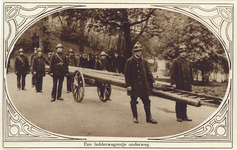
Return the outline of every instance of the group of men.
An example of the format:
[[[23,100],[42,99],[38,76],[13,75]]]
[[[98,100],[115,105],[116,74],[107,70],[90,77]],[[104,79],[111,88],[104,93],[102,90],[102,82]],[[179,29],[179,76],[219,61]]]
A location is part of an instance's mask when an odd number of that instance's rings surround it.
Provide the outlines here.
[[[156,86],[157,82],[155,81],[147,61],[142,58],[142,47],[139,42],[135,44],[133,51],[134,51],[132,58],[131,56],[127,61],[123,56],[120,56],[116,50],[114,56],[110,56],[104,52],[101,52],[101,54],[94,57],[91,54],[87,55],[81,56],[74,54],[72,49],[69,50],[69,54],[67,56],[63,54],[63,46],[59,43],[56,47],[56,53],[49,53],[49,57],[45,59],[42,55],[42,51],[39,47],[34,49],[34,54],[31,55],[29,61],[28,61],[27,57],[23,55],[23,49],[19,49],[19,54],[15,60],[15,72],[17,76],[17,84],[18,90],[25,90],[25,77],[31,70],[32,74],[32,87],[36,86],[36,92],[42,92],[42,86],[43,78],[45,75],[45,64],[49,64],[49,73],[53,79],[53,86],[51,94],[51,102],[53,102],[57,99],[58,100],[63,100],[62,95],[62,88],[65,75],[67,78],[67,93],[71,92],[71,86],[72,76],[69,75],[68,66],[76,66],[100,70],[110,71],[124,74],[127,90],[127,94],[131,97],[130,103],[131,111],[132,109],[133,121],[134,123],[138,123],[138,116],[137,111],[138,97],[143,101],[146,118],[146,122],[150,123],[157,124],[157,121],[152,118],[150,109],[151,101],[149,97],[151,94],[151,87]],[[173,60],[170,71],[171,73],[171,85],[178,89],[184,90],[191,91],[193,79],[192,76],[192,71],[190,63],[186,58],[187,52],[187,48],[185,45],[181,45],[178,52],[179,56]],[[187,115],[187,104],[177,102],[175,107],[177,120],[178,122],[187,121],[192,121]],[[99,81],[98,86],[103,85]]]
[[[154,78],[146,60],[141,57],[142,53],[142,47],[139,42],[135,44],[133,51],[134,53],[132,57],[127,60],[125,68],[125,79],[128,95],[131,97],[130,104],[133,116],[133,122],[138,123],[137,105],[138,103],[137,98],[139,97],[143,103],[146,116],[146,122],[150,123],[157,124],[157,121],[152,118],[150,108],[150,104],[151,102],[149,98],[151,94],[151,87],[158,85],[154,79]],[[178,89],[182,90],[191,91],[193,79],[192,74],[192,69],[190,63],[186,58],[187,54],[187,48],[183,43],[179,48],[178,54],[179,54],[177,58],[172,61],[171,70],[170,69],[171,86]],[[175,107],[176,113],[176,117],[178,122],[187,121],[192,121],[192,119],[188,118],[187,113],[187,104],[176,101],[176,105]]]

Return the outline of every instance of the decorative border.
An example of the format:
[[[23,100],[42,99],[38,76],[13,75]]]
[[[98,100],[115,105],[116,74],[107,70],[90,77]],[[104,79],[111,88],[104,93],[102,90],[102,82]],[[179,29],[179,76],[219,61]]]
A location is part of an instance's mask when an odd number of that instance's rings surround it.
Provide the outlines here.
[[[229,84],[227,88],[227,92],[215,115],[210,117],[206,122],[191,130],[181,134],[165,137],[153,138],[149,138],[144,141],[151,142],[152,148],[167,148],[172,143],[184,143],[175,147],[177,148],[184,147],[185,143],[209,143],[219,143],[218,146],[206,146],[206,148],[223,147],[227,148],[232,146],[233,136],[233,101],[231,89],[232,85],[230,84],[232,80],[232,69],[233,55],[232,57],[233,50],[234,16],[234,4],[156,4],[135,4],[141,6],[146,5],[151,8],[158,8],[165,9],[181,13],[191,17],[195,19],[204,25],[215,34],[221,43],[226,53],[230,68],[229,75]],[[30,4],[35,6],[31,8],[26,7],[29,3],[6,3],[3,4],[3,28],[4,35],[3,33],[4,65],[3,105],[3,144],[6,147],[12,147],[5,143],[23,142],[63,142],[87,141],[87,137],[73,137],[55,134],[41,129],[27,121],[16,109],[9,98],[6,83],[6,69],[8,60],[16,42],[25,30],[42,18],[55,12],[70,8],[87,7],[92,5],[84,3],[83,5],[75,3],[56,4],[52,3],[44,4],[30,3]],[[205,146],[196,145],[199,148],[205,148]],[[130,7],[134,4],[128,4],[124,6]],[[98,3],[94,3],[98,7],[102,7]],[[83,144],[76,146],[85,148]],[[167,145],[159,145],[164,142]]]

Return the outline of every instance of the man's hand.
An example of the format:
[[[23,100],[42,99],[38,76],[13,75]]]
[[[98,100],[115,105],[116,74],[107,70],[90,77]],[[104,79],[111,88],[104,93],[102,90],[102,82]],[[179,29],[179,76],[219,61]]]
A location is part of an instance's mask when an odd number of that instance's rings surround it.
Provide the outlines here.
[[[33,74],[36,74],[36,71],[34,71]]]
[[[158,86],[158,82],[156,80],[153,84],[153,88],[154,87]]]
[[[17,74],[17,71],[15,71],[15,74]]]
[[[130,86],[126,88],[128,89],[126,90],[131,91],[132,89],[132,87]]]
[[[50,76],[53,77],[53,73],[50,73]]]
[[[171,87],[176,88],[176,84],[172,84]]]

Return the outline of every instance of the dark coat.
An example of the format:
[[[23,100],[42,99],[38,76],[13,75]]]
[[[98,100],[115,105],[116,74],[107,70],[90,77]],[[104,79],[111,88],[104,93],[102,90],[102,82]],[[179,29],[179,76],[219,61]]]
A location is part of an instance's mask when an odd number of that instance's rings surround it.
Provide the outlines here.
[[[44,77],[45,75],[45,65],[46,61],[44,57],[43,56],[39,57],[40,56],[35,56],[33,60],[32,67],[32,72],[36,71],[36,77]]]
[[[50,65],[51,56],[49,57],[47,57],[46,60],[46,64],[49,65]]]
[[[125,57],[121,56],[120,59],[119,72],[124,74],[124,72],[126,61],[127,59]]]
[[[53,74],[62,76],[66,75],[67,72],[68,74],[68,67],[66,59],[66,56],[61,53],[56,53],[54,55],[53,54],[50,62],[50,66],[49,73],[53,73]],[[58,54],[58,56],[56,55]]]
[[[37,57],[37,53],[34,53],[30,55],[29,60],[29,64],[32,68],[33,64],[33,60],[36,55]]]
[[[17,57],[16,55],[15,62],[14,66],[16,74],[25,74],[29,73],[30,67],[29,68],[29,63],[27,57],[23,55],[18,55]]]
[[[172,63],[170,71],[171,84],[176,84],[176,88],[182,90],[191,91],[192,89],[191,85],[193,84],[193,78],[191,65],[189,61],[183,58],[179,57],[172,61]]]
[[[82,57],[80,59],[79,67],[83,67],[84,69],[85,65],[86,58]]]
[[[84,66],[84,68],[88,68],[93,69],[95,64],[93,63],[95,63],[93,59],[91,58],[89,59],[85,59]]]
[[[67,62],[68,66],[77,66],[77,61],[75,57],[76,56],[68,56],[67,58]]]
[[[96,61],[95,65],[95,69],[100,70],[104,70],[111,71],[110,64],[109,66],[109,61],[106,59],[101,59],[97,61]]]
[[[120,63],[121,62],[121,57],[119,56],[116,57],[114,56],[112,61],[112,65],[111,65],[112,67],[111,66],[113,72],[116,72],[116,69],[118,69],[118,71],[121,71],[119,69],[121,64]],[[120,72],[119,73],[120,73]]]
[[[151,87],[152,85],[155,81],[153,77],[152,73],[149,68],[148,63],[147,61],[141,58],[137,59],[137,58],[133,56],[127,60],[125,67],[125,77],[126,87],[132,86],[132,91],[127,93],[129,95],[131,95],[135,97],[141,97],[150,96],[151,94]]]

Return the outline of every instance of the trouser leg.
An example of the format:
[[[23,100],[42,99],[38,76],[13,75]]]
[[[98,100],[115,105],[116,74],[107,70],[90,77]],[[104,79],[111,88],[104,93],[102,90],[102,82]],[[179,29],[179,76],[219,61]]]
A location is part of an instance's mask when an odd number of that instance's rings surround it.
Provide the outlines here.
[[[97,85],[100,89],[101,97],[104,98],[104,90],[105,90],[102,82],[98,82]]]
[[[40,81],[39,87],[40,92],[42,90],[43,78],[44,77],[39,77],[39,83]]]
[[[187,104],[179,103],[181,102],[176,102],[175,111],[176,109],[176,117],[181,119],[185,119],[187,117],[186,110],[187,108]]]
[[[137,118],[138,117],[137,112],[137,106],[136,105],[138,104],[137,97],[135,97],[131,96],[131,100],[130,103],[133,116],[133,118]]]
[[[72,76],[68,76],[67,79],[67,91],[70,91],[71,93],[71,86]]]
[[[131,108],[134,120],[133,121],[134,123],[138,123],[138,119],[137,108],[138,100],[137,102],[137,97],[131,96],[130,106]]]
[[[35,84],[37,93],[38,91],[39,93],[42,89],[42,77],[36,77],[36,81]]]
[[[22,90],[26,89],[25,88],[25,82],[26,74],[22,74]]]
[[[20,89],[21,85],[20,83],[21,75],[22,74],[17,74],[17,88]]]
[[[53,75],[53,86],[51,95],[53,99],[56,99],[56,94],[57,86],[58,76],[57,75]]]
[[[36,78],[34,74],[32,74],[32,86],[35,86],[36,84]]]
[[[58,93],[57,98],[61,97],[62,92],[62,88],[64,79],[64,76],[59,76],[59,82],[58,89]]]
[[[36,77],[35,84],[36,93],[37,92],[39,92],[39,77]]]
[[[147,122],[156,124],[157,122],[157,121],[153,119],[151,115],[150,104],[150,100],[148,96],[146,97],[141,97],[141,99],[144,105],[144,108],[146,116],[146,120]]]

